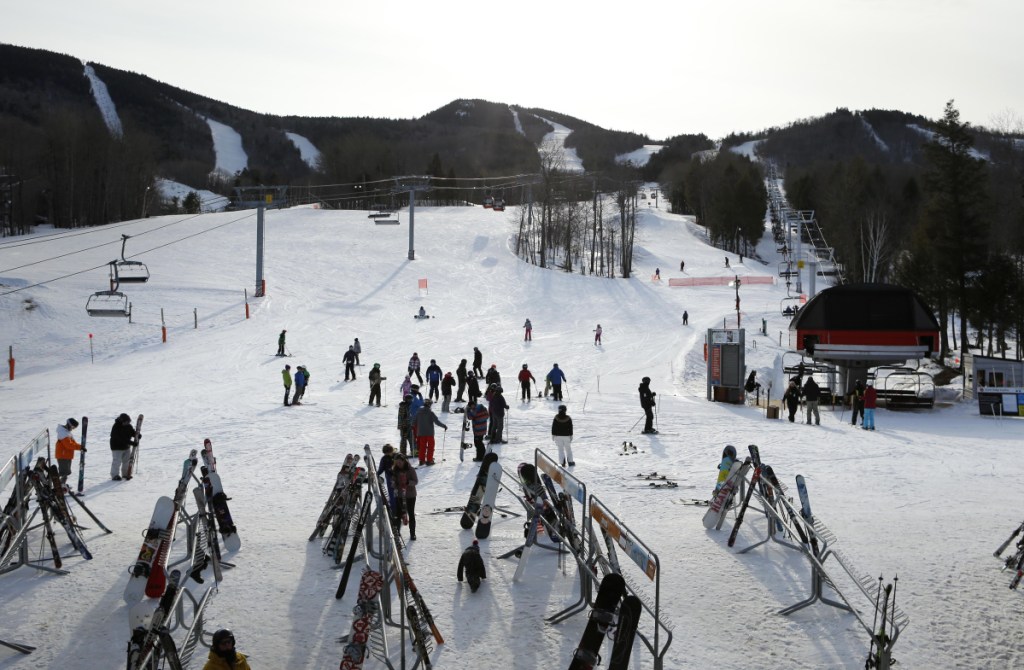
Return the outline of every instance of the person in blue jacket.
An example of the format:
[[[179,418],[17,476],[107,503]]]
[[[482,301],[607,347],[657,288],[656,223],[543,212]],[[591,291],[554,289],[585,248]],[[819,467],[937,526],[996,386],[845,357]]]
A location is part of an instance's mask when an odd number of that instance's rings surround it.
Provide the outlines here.
[[[429,385],[429,389],[428,398],[432,400],[436,400],[440,398],[439,385],[443,375],[443,371],[437,363],[435,359],[431,359],[430,364],[426,370],[426,378]]]
[[[554,363],[552,368],[546,376],[547,380],[551,382],[552,388],[552,399],[556,401],[562,401],[562,392],[561,388],[563,382],[567,381],[563,372],[559,367],[557,363]]]

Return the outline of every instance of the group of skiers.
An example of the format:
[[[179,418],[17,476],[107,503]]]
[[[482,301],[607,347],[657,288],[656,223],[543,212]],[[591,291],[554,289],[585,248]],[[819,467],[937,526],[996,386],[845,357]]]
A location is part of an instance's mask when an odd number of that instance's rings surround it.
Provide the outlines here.
[[[304,395],[310,376],[307,368],[303,365],[298,365],[293,376],[290,365],[286,364],[282,371],[283,384],[285,389],[283,402],[284,406],[298,406],[302,404],[300,401]],[[290,402],[289,397],[294,380],[295,390]]]

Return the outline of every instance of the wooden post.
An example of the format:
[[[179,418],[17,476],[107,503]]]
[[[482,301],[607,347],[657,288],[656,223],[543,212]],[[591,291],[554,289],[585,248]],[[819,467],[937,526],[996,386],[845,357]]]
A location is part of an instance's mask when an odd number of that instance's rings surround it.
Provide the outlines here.
[[[9,365],[9,379],[14,381],[15,375],[15,360],[13,356],[13,346],[9,346],[9,357],[8,361]]]
[[[198,329],[198,325],[197,308],[194,308],[194,329]]]
[[[164,318],[164,311],[161,307],[161,320],[162,340],[163,344],[167,342],[167,331]]]
[[[250,309],[248,301],[247,293],[247,289],[244,290],[245,298],[245,318],[248,319],[250,318]]]

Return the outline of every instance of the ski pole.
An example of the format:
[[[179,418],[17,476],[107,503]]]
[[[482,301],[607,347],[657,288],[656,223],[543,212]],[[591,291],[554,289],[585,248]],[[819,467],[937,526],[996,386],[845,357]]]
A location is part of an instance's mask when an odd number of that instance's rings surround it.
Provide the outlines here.
[[[445,451],[447,432],[447,428],[445,428],[442,443],[442,459],[443,463],[446,460],[445,455]]]
[[[506,415],[505,428],[506,439],[510,441],[511,433],[510,426],[511,420],[510,422],[511,416],[511,411],[509,410]]]
[[[645,414],[639,418],[627,432],[632,432],[636,427],[639,423],[642,420],[646,418],[646,414]]]
[[[569,399],[569,394],[567,388],[567,382],[563,380],[563,386],[565,389],[565,400],[568,401]]]

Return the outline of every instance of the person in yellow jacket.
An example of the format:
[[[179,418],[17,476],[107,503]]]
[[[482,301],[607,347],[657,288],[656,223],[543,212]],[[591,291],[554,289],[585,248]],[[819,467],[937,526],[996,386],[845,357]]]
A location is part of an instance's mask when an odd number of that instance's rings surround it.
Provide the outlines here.
[[[290,370],[290,365],[286,365],[282,371],[283,382],[285,391],[284,392],[284,405],[289,407],[289,396],[292,384],[292,376]]]
[[[67,478],[72,472],[72,465],[76,451],[80,449],[84,452],[88,452],[73,437],[72,432],[78,427],[79,423],[75,418],[69,418],[66,423],[57,427],[56,455],[61,482],[65,483]]]
[[[208,655],[208,660],[202,670],[251,670],[246,657],[235,650],[235,639],[231,630],[221,629],[214,633],[211,649]]]

